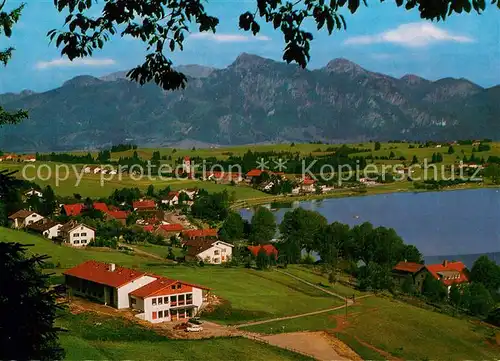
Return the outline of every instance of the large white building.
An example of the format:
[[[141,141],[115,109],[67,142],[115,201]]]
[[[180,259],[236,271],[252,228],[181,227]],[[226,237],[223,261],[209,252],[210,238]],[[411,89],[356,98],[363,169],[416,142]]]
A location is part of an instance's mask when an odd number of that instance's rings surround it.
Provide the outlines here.
[[[136,311],[136,317],[155,323],[185,319],[196,315],[204,303],[205,298],[204,293],[209,288],[176,280],[172,280],[159,276],[106,263],[94,261],[88,261],[64,272],[65,280],[70,297],[73,295],[84,296],[105,304],[119,309],[130,308]]]

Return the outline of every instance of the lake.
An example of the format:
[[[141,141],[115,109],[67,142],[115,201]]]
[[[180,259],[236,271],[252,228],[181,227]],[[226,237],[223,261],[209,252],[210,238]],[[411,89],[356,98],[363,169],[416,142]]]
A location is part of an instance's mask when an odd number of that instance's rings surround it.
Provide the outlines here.
[[[278,223],[282,220],[284,213],[293,208],[300,207],[310,210],[317,211],[327,218],[328,222],[338,221],[352,226],[366,222],[370,222],[374,225],[394,228],[406,243],[413,244],[426,256],[453,255],[464,255],[500,252],[500,191],[495,189],[475,189],[439,192],[397,193],[368,196],[340,198],[334,198],[316,201],[294,202],[293,206],[277,209],[274,213]],[[253,211],[244,209],[239,212],[246,220],[251,218]]]

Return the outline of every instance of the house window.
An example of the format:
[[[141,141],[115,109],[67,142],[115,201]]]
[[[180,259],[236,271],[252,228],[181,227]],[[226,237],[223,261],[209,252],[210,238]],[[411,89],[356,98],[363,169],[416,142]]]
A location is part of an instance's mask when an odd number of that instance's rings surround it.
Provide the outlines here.
[[[78,244],[81,242],[79,240],[75,240],[74,243],[74,244]]]
[[[82,238],[83,237],[87,235],[86,233],[81,233]]]
[[[160,297],[158,299],[158,305],[162,305],[163,303],[163,299],[164,298]]]
[[[164,304],[168,304],[169,300],[168,296],[164,297]]]
[[[88,242],[85,240],[81,240],[81,242],[82,244],[86,244]]]
[[[135,298],[131,298],[131,304],[134,305],[136,304],[136,299]]]
[[[176,285],[172,285],[172,289],[176,289]]]
[[[177,287],[177,289],[181,289],[182,285],[180,284],[178,284]]]
[[[156,312],[152,312],[152,319],[155,320],[157,319],[157,312],[155,311]]]
[[[152,304],[154,307],[157,303],[157,299],[156,298],[152,298]]]
[[[214,258],[213,261],[214,259],[214,263],[219,263],[220,262],[219,258]]]
[[[79,237],[79,233],[74,233],[73,236],[76,237],[74,238]]]
[[[215,250],[214,253],[214,255],[219,255],[220,251],[219,253],[219,250]]]
[[[163,318],[163,311],[159,311],[158,314],[158,318]]]

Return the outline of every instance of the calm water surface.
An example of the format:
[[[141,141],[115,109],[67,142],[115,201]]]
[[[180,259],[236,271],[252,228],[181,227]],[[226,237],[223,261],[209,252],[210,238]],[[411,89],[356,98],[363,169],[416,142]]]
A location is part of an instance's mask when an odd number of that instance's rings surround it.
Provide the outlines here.
[[[329,222],[338,221],[353,226],[367,221],[377,226],[393,227],[406,243],[415,244],[425,256],[442,255],[451,255],[496,252],[500,251],[500,191],[495,189],[478,189],[440,192],[412,193],[397,193],[371,196],[327,199],[319,201],[295,202],[291,208],[280,208],[274,212],[278,222],[282,220],[284,213],[291,209],[299,206],[309,210],[314,210],[319,212],[327,218]],[[253,211],[244,209],[240,212],[245,219],[250,219]]]

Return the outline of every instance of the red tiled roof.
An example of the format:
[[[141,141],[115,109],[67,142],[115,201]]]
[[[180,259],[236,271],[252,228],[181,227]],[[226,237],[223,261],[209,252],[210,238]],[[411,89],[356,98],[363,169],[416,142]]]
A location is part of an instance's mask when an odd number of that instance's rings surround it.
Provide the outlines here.
[[[133,203],[133,207],[134,209],[149,208],[155,208],[156,206],[155,201],[151,200],[147,200],[143,201],[134,201]]]
[[[310,185],[315,184],[316,181],[312,179],[308,178],[307,178],[303,180],[303,184],[306,185]]]
[[[267,245],[253,246],[249,246],[247,247],[250,252],[256,257],[261,250],[262,249],[265,251],[266,255],[270,256],[270,255],[274,254],[276,256],[278,255],[278,251],[274,246],[270,244],[265,244]]]
[[[152,232],[154,231],[154,227],[151,225],[147,225],[143,227],[143,230],[147,232]]]
[[[445,264],[440,264],[426,265],[427,270],[437,279],[440,279],[438,272],[453,271],[459,272],[460,274],[459,278],[455,279],[442,280],[443,283],[448,286],[457,283],[462,283],[469,282],[468,278],[464,271],[466,267],[462,262],[458,261],[459,262],[447,262],[445,267]]]
[[[250,177],[256,177],[260,176],[263,172],[262,170],[257,169],[253,169],[249,171],[246,175]]]
[[[144,298],[158,296],[191,292],[193,288],[197,288],[209,290],[209,288],[203,286],[187,283],[186,282],[169,279],[163,277],[159,277],[158,279],[130,293],[132,295],[140,298]],[[172,285],[177,285],[180,284],[181,288],[172,289]]]
[[[140,271],[116,266],[114,271],[110,271],[110,264],[91,260],[79,265],[64,272],[64,274],[97,283],[117,288],[121,287],[134,280],[146,274]]]
[[[78,204],[73,204],[63,205],[64,211],[67,216],[76,216],[80,214],[82,210],[84,205],[80,203]]]
[[[217,235],[217,229],[199,229],[195,230],[187,230],[183,232],[183,236],[184,236],[188,238],[203,237],[216,237]]]
[[[190,157],[189,156],[185,156],[184,159],[184,161],[190,161]]]
[[[84,204],[80,203],[76,203],[78,204],[67,204],[63,205],[64,210],[66,215],[69,216],[76,216],[80,215],[80,214],[84,208]],[[105,203],[101,202],[94,202],[93,205],[94,209],[98,210],[102,212],[106,213],[109,211],[108,207]]]
[[[124,211],[107,211],[106,214],[107,214],[113,218],[118,219],[127,219],[128,215],[128,212]]]
[[[105,213],[109,211],[107,204],[106,204],[102,202],[94,202],[93,205],[94,209],[98,210]]]
[[[424,265],[412,262],[400,261],[393,269],[393,270],[405,272],[414,273],[419,272],[422,268],[426,267]]]
[[[184,230],[184,228],[182,224],[168,224],[166,225],[162,225],[158,227],[167,232],[180,232]]]

